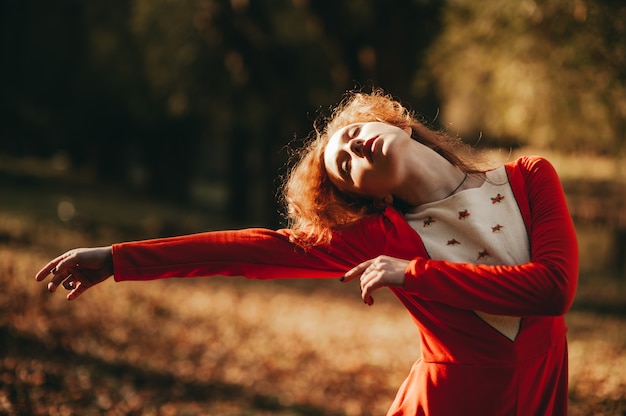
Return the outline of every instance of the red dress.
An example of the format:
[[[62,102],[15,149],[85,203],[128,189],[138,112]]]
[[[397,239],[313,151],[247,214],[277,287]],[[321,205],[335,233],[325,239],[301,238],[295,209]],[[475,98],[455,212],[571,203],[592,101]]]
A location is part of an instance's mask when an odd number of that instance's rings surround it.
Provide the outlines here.
[[[332,244],[304,250],[289,241],[290,230],[251,229],[209,232],[186,236],[117,244],[113,246],[114,275],[116,281],[224,275],[263,279],[292,278],[337,278],[359,263],[382,254],[410,260],[403,288],[390,288],[410,313],[418,327],[421,340],[421,356],[400,388],[388,415],[567,415],[567,355],[565,313],[573,302],[578,276],[578,247],[574,228],[557,174],[548,161],[538,157],[524,157],[506,165],[506,172],[526,228],[530,245],[530,261],[519,265],[491,265],[453,262],[430,259],[418,234],[394,208],[387,208],[383,214],[369,217],[333,236]],[[476,315],[475,309],[492,314],[522,317],[520,329],[514,341],[495,331]]]

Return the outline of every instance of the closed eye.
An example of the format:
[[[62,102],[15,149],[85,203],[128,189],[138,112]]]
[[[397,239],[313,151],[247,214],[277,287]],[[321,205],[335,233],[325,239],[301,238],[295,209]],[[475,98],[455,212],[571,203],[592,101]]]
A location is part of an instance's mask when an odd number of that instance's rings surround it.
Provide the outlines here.
[[[347,157],[341,162],[340,166],[341,176],[345,179],[349,179],[350,177],[350,172],[351,166],[349,157]]]
[[[352,139],[358,136],[361,130],[360,125],[359,127],[358,125],[351,128],[348,133],[349,138]]]

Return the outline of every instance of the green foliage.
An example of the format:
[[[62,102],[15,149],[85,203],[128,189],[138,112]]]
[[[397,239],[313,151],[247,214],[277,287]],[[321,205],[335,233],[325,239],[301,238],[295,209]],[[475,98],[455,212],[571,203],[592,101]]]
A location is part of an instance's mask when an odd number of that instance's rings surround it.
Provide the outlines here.
[[[490,1],[462,0],[333,1],[277,0],[262,3],[245,0],[132,0],[124,2],[96,2],[23,0],[0,5],[0,30],[5,64],[0,67],[3,91],[0,101],[0,152],[20,156],[68,155],[73,166],[93,173],[94,177],[177,200],[205,199],[196,189],[214,189],[211,206],[225,208],[234,219],[275,224],[275,188],[288,156],[283,147],[296,136],[296,144],[312,130],[312,119],[338,101],[345,90],[372,85],[383,87],[430,120],[440,113],[437,122],[472,143],[482,134],[482,144],[502,146],[534,145],[562,150],[582,149],[603,153],[623,152],[626,133],[626,8],[617,1],[551,0]]]
[[[623,41],[626,37],[626,7],[617,2],[601,2],[558,0],[533,1],[527,0],[512,2],[504,0],[485,2],[459,0],[450,2],[445,12],[443,31],[430,49],[428,64],[425,69],[436,84],[442,103],[442,117],[451,129],[465,134],[481,132],[493,143],[549,147],[566,151],[579,149],[615,154],[626,147],[626,45]]]

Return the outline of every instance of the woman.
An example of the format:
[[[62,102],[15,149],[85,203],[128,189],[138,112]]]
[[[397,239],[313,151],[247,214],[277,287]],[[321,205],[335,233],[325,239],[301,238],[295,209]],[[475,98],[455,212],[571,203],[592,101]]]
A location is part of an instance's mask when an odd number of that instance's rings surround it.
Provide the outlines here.
[[[567,351],[564,315],[573,301],[577,280],[578,257],[576,237],[557,174],[547,161],[538,157],[525,157],[483,173],[460,156],[458,143],[444,134],[429,130],[398,102],[379,91],[349,94],[322,126],[316,126],[316,136],[304,149],[283,190],[291,223],[289,228],[276,231],[261,229],[211,232],[179,237],[115,244],[111,247],[72,250],[51,261],[35,276],[39,282],[52,273],[48,289],[53,292],[61,283],[69,290],[68,299],[75,299],[87,289],[113,275],[116,281],[219,275],[236,275],[264,279],[299,277],[360,279],[363,302],[372,305],[374,291],[388,286],[413,317],[419,329],[422,355],[401,387],[389,411],[388,415],[545,415],[567,414]]]

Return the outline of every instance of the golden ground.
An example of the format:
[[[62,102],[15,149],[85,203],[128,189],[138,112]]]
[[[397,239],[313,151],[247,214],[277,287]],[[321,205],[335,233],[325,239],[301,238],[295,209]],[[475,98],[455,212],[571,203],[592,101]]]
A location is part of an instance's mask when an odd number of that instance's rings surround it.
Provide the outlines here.
[[[416,330],[402,306],[389,295],[378,294],[375,306],[367,307],[361,301],[356,286],[332,281],[258,282],[235,278],[187,279],[137,283],[106,282],[72,303],[65,300],[62,290],[52,296],[32,278],[35,272],[53,253],[46,249],[11,243],[0,246],[0,339],[0,414],[19,415],[77,414],[232,415],[382,415],[419,353]],[[570,347],[570,398],[572,415],[622,415],[626,410],[626,320],[621,316],[574,308],[568,315]]]

